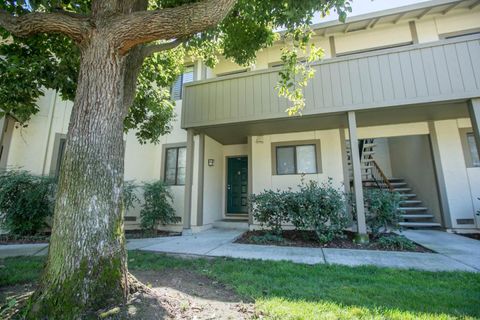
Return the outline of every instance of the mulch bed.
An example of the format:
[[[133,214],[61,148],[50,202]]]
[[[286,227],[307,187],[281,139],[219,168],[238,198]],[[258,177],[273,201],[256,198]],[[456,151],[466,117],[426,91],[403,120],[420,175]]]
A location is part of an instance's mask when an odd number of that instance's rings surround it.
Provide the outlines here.
[[[389,248],[385,248],[378,243],[378,238],[373,238],[371,235],[369,244],[357,244],[353,242],[355,233],[350,231],[345,231],[343,238],[339,238],[327,243],[320,243],[317,239],[315,233],[311,231],[285,230],[282,233],[281,237],[272,237],[268,236],[269,232],[264,230],[257,230],[255,231],[247,231],[239,238],[234,242],[246,244],[269,245],[296,247],[328,248],[351,249],[372,250],[393,251],[426,252],[434,252],[426,248],[415,243],[415,246],[413,250],[396,250]],[[393,233],[385,233],[381,236],[399,236]]]
[[[4,234],[0,235],[0,245],[15,244],[27,244],[44,243],[48,243],[50,238],[50,233],[45,233],[37,235],[29,236],[19,236]],[[126,239],[156,238],[159,237],[176,236],[181,235],[181,233],[175,232],[161,231],[159,230],[155,233],[146,233],[139,230],[125,230]]]

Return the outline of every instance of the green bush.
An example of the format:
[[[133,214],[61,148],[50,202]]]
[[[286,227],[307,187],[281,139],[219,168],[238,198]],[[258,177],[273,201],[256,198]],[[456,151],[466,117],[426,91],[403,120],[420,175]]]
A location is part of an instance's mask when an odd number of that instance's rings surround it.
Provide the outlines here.
[[[125,181],[124,184],[123,199],[125,212],[126,212],[131,209],[134,208],[135,204],[141,202],[136,193],[136,189],[138,188],[134,181]]]
[[[150,183],[145,183],[143,187],[144,191],[144,202],[140,213],[141,221],[141,228],[145,231],[154,232],[159,224],[164,225],[181,221],[180,217],[175,216],[175,211],[171,204],[173,200],[165,184],[161,181],[157,181]]]
[[[299,190],[295,192],[291,190],[285,191],[277,191],[267,190],[258,195],[253,195],[250,200],[253,216],[262,226],[272,230],[272,233],[279,235],[282,233],[282,226],[287,223],[291,223],[299,230],[314,230],[320,242],[328,242],[332,240],[336,237],[341,236],[348,220],[345,214],[345,202],[343,193],[333,187],[331,178],[328,182],[320,185],[316,182],[312,181],[306,183],[302,180]]]
[[[414,242],[403,236],[396,235],[394,236],[383,236],[379,238],[378,242],[381,247],[386,249],[395,250],[414,250],[416,246]]]
[[[330,178],[327,183],[319,184],[314,181],[304,182],[299,186],[300,190],[294,194],[294,204],[295,210],[290,210],[290,220],[297,230],[314,230],[320,242],[325,243],[343,235],[344,228],[346,228],[348,220],[345,211],[345,203],[344,194],[334,187]]]
[[[270,229],[274,235],[279,235],[282,233],[282,224],[288,222],[289,212],[289,205],[291,205],[292,193],[291,191],[279,191],[265,190],[264,192],[258,195],[252,195],[250,198],[250,203],[254,219],[258,221],[262,227]]]
[[[400,199],[400,194],[386,190],[376,189],[364,189],[364,195],[366,211],[366,221],[368,226],[371,230],[372,234],[376,236],[380,233],[381,229],[387,230],[389,226],[397,229],[400,218],[400,211],[398,210]]]
[[[52,216],[54,207],[55,183],[54,179],[47,177],[42,177],[33,175],[25,171],[2,171],[0,174],[0,222],[3,228],[13,235],[34,235],[39,233],[47,226],[46,221],[48,217]]]

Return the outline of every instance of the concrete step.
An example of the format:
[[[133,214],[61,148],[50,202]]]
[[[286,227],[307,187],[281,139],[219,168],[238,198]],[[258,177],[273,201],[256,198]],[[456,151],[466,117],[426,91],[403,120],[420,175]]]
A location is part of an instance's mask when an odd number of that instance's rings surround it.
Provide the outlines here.
[[[411,205],[420,204],[423,202],[420,200],[401,200],[400,203],[400,205]]]
[[[399,225],[403,227],[422,228],[429,228],[436,227],[440,227],[442,226],[438,223],[432,222],[400,222]]]
[[[405,192],[412,191],[412,189],[407,187],[405,188],[394,188],[394,191],[399,192],[403,192],[401,193]]]
[[[425,211],[429,209],[426,207],[399,207],[398,210],[403,211]]]
[[[432,219],[435,217],[431,214],[403,214],[399,216],[403,218],[404,219],[410,219],[408,220],[415,219]]]
[[[222,219],[224,220],[219,220],[214,222],[213,225],[214,228],[226,229],[245,230],[249,230],[249,226],[248,221],[235,219]]]
[[[396,187],[400,187],[407,186],[407,183],[403,182],[390,182],[391,186],[395,188]]]
[[[415,198],[417,195],[413,193],[401,193],[400,196],[402,199],[409,198]]]

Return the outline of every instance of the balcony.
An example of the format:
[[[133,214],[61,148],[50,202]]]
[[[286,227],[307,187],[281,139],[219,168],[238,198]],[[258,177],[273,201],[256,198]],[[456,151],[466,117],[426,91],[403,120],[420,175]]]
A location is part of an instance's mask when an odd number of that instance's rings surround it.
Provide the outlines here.
[[[475,97],[480,97],[480,35],[470,36],[351,55],[322,61],[314,65],[316,72],[305,91],[306,105],[302,115],[332,115],[352,110],[368,110],[376,108],[421,105],[460,101]],[[289,118],[285,111],[289,101],[280,97],[274,88],[278,80],[278,68],[194,82],[186,85],[182,116],[182,128],[195,128],[215,126],[236,123],[256,122],[263,120]]]

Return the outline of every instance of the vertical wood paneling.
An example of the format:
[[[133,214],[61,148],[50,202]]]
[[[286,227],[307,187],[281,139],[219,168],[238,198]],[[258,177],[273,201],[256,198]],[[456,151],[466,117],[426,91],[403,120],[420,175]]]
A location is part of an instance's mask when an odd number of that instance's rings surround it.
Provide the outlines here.
[[[239,79],[232,79],[230,85],[231,89],[231,106],[230,111],[231,109],[231,115],[232,119],[238,118],[239,114]]]
[[[383,92],[379,62],[377,57],[369,57],[368,62],[370,73],[371,85],[372,83],[373,98],[374,102],[382,101],[384,97]]]
[[[461,73],[460,67],[457,54],[456,55],[456,50],[454,45],[445,45],[444,49],[447,65],[449,76],[452,87],[453,92],[464,91],[463,79]]]
[[[331,61],[314,66],[316,71],[313,79],[310,80],[304,92],[306,103],[305,113],[321,112],[326,109],[330,112],[338,108],[380,106],[408,104],[410,99],[415,103],[421,98],[426,98],[425,102],[448,100],[450,94],[453,100],[469,94],[473,97],[480,96],[480,42],[477,38],[431,46],[414,47],[410,50],[389,51],[382,53],[374,53],[363,56],[354,56],[349,60]],[[262,117],[286,117],[285,109],[291,105],[287,99],[279,97],[275,87],[279,78],[278,72],[265,72],[207,82],[186,86],[183,107],[185,126],[199,125],[256,119]]]
[[[438,76],[435,65],[432,48],[421,49],[421,54],[424,71],[429,95],[440,95],[440,85],[438,80]]]
[[[475,77],[472,63],[471,62],[467,44],[465,43],[459,43],[455,45],[455,52],[458,58],[458,62],[462,62],[458,65],[460,65],[461,73],[465,90],[470,91],[477,89],[477,86]]]
[[[418,50],[414,50],[410,52],[411,64],[415,83],[416,91],[418,97],[427,96],[428,94],[428,90],[426,81],[425,76],[424,66],[422,62],[421,52]]]
[[[316,110],[320,109],[324,106],[324,102],[322,86],[323,85],[322,80],[321,70],[321,66],[317,66],[316,68],[317,72],[316,70],[314,77],[311,80],[313,88],[314,102],[314,109]]]
[[[330,74],[330,66],[331,65],[328,64],[324,65],[320,68],[321,72],[322,86],[324,101],[323,105],[327,108],[331,108],[333,105],[333,101],[332,86]]]
[[[247,109],[246,102],[247,102],[246,97],[246,86],[245,88],[246,82],[246,78],[242,78],[237,79],[239,80],[238,93],[238,102],[239,100],[238,107],[238,116],[240,119],[245,117],[246,115],[246,107]]]
[[[378,57],[380,68],[382,87],[383,91],[384,99],[391,100],[393,100],[395,97],[393,86],[391,71],[390,66],[389,59],[388,55],[383,55]]]
[[[472,64],[475,77],[477,86],[477,89],[480,89],[480,40],[476,40],[478,41],[472,41],[468,42],[469,53],[470,55],[470,60]]]
[[[339,64],[340,74],[340,78],[342,86],[342,96],[344,103],[344,105],[350,105],[353,103],[352,92],[350,76],[349,71],[348,62],[340,62]]]
[[[265,115],[270,113],[270,97],[269,78],[269,74],[262,74],[261,77],[261,115]]]
[[[370,72],[367,58],[363,58],[358,60],[361,83],[360,82],[363,98],[363,103],[372,103],[373,101],[373,97],[372,86],[370,78]]]
[[[343,104],[342,88],[342,84],[340,76],[339,64],[331,64],[330,67],[330,73],[332,86],[333,104],[335,106],[342,106]]]
[[[253,89],[253,114],[262,114],[262,85],[261,81],[262,79],[262,75],[256,75],[252,78],[253,86],[252,91]]]
[[[399,54],[400,64],[402,73],[403,85],[404,83],[405,96],[408,98],[413,98],[417,96],[416,91],[416,86],[413,74],[411,59],[409,50],[406,52],[402,52]]]
[[[440,88],[440,94],[447,94],[452,92],[452,89],[445,55],[444,46],[438,47],[432,47],[434,61]]]
[[[361,87],[360,82],[360,77],[358,65],[358,61],[356,60],[348,61],[350,80],[350,84],[352,88],[352,103],[355,104],[361,104],[363,101],[363,96]]]
[[[398,53],[388,54],[390,69],[391,69],[392,81],[394,92],[394,96],[396,100],[404,99],[405,97],[405,92],[402,73],[400,62],[399,54]]]

